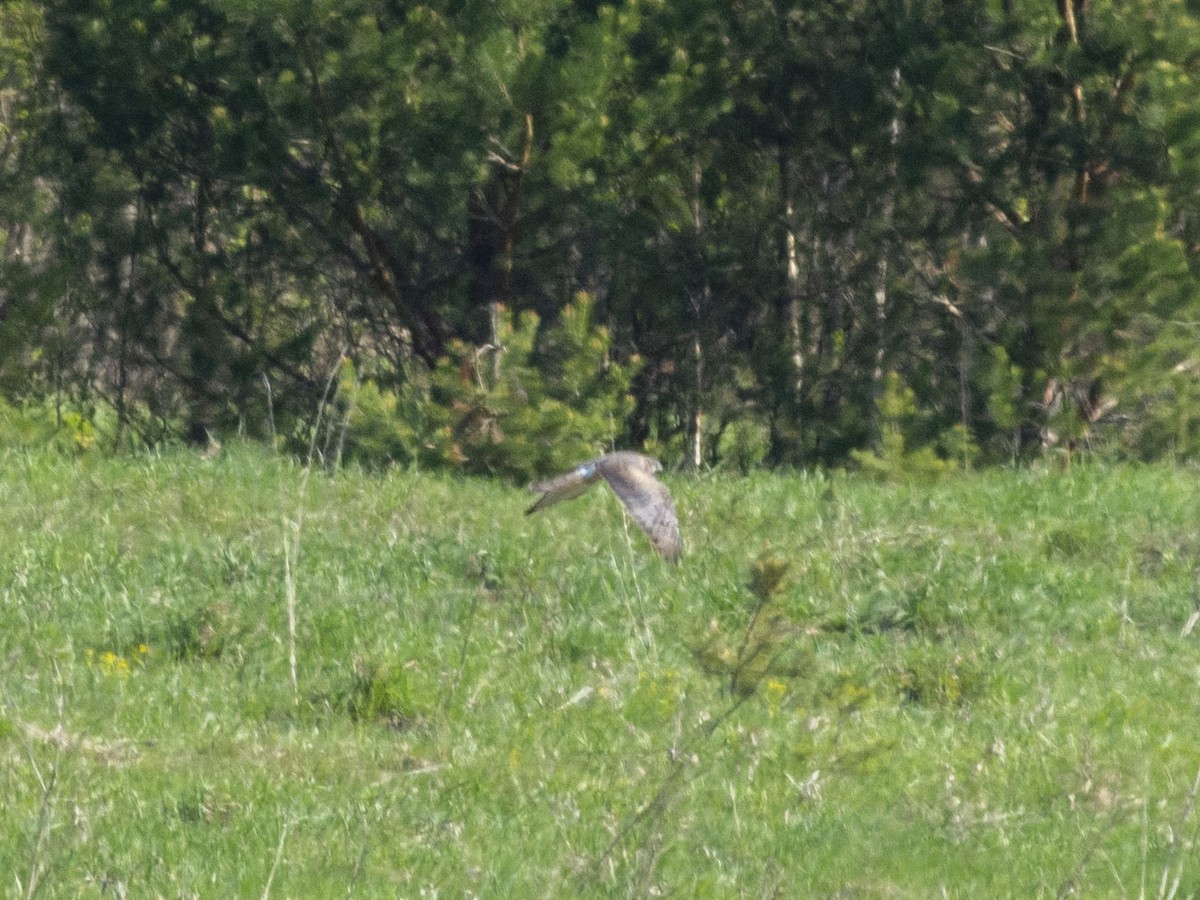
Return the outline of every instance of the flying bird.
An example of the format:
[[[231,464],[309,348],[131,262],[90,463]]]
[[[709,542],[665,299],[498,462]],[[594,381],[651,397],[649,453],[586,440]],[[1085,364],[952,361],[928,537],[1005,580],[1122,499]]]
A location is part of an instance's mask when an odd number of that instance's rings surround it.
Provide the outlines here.
[[[663,468],[658,460],[636,452],[618,451],[601,456],[584,463],[568,473],[531,485],[531,490],[542,495],[525,513],[530,514],[549,506],[580,496],[593,484],[602,478],[606,481],[642,530],[647,534],[655,549],[666,559],[676,561],[680,556],[682,545],[674,502],[665,486],[653,476]]]

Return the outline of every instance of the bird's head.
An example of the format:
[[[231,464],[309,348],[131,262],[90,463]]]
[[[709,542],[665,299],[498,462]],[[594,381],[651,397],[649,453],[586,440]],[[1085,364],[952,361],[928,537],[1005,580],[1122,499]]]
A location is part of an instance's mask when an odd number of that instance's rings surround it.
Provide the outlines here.
[[[662,471],[663,467],[661,463],[658,459],[644,455],[639,455],[638,460],[644,470],[650,474],[656,474]]]

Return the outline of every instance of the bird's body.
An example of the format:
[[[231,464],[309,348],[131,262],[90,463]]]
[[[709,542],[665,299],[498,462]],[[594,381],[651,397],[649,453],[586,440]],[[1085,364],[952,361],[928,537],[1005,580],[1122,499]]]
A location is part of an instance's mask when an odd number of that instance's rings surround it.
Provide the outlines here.
[[[531,490],[542,495],[525,513],[530,514],[551,505],[580,496],[593,484],[602,478],[607,482],[660,554],[671,561],[679,559],[682,545],[674,503],[666,487],[653,476],[663,468],[656,459],[632,451],[618,451],[589,460],[568,473],[532,485]]]

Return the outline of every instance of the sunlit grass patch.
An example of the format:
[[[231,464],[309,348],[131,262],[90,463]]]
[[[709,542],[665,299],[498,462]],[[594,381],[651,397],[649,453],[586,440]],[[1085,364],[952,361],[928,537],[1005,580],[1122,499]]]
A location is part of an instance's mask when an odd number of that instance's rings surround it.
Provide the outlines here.
[[[0,787],[8,801],[0,825],[0,858],[49,896],[101,890],[179,896],[285,895],[517,895],[1039,896],[1158,894],[1164,871],[1180,897],[1200,886],[1191,851],[1198,833],[1188,805],[1200,759],[1189,726],[1200,630],[1186,628],[1197,607],[1196,473],[1162,467],[989,472],[912,485],[829,476],[670,477],[688,548],[680,566],[668,566],[626,535],[621,507],[603,494],[589,495],[556,520],[529,520],[526,495],[512,485],[405,473],[311,472],[253,449],[234,446],[209,461],[183,452],[109,461],[0,457],[0,654]]]
[[[359,660],[354,665],[352,680],[344,695],[345,708],[354,721],[382,723],[398,730],[410,728],[421,714],[413,687],[415,661],[404,664],[385,662],[370,662]]]

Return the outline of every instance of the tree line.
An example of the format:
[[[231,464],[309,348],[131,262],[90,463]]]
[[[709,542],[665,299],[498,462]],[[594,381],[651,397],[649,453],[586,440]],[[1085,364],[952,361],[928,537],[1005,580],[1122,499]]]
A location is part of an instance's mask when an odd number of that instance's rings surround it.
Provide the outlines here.
[[[343,456],[522,475],[609,444],[636,445],[693,465],[948,465],[1002,461],[1062,446],[1144,458],[1200,451],[1200,297],[1197,262],[1200,245],[1200,11],[1184,0],[999,0],[959,3],[930,0],[623,0],[430,0],[11,0],[0,7],[0,389],[10,415],[74,417],[117,446],[239,433],[301,447],[314,441]]]

